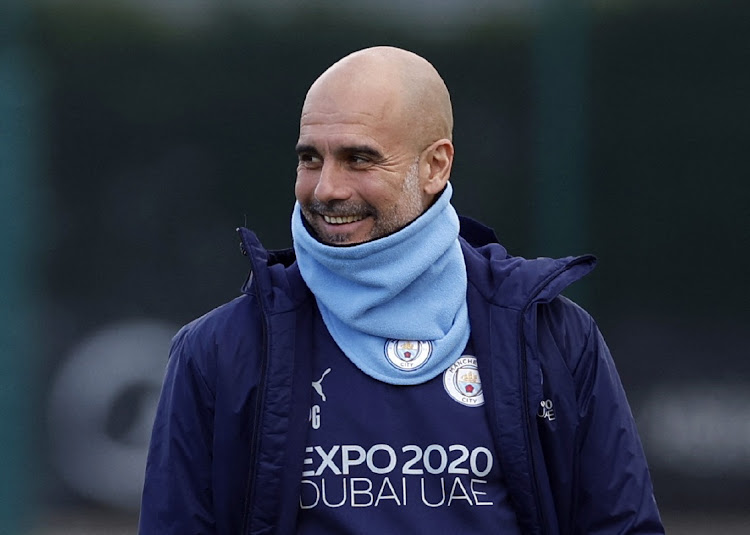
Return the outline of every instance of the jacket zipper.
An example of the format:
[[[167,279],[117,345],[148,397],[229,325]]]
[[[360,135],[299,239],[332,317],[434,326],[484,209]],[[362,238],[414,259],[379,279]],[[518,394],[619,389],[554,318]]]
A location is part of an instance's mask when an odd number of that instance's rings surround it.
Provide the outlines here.
[[[522,393],[523,407],[526,425],[525,430],[525,438],[529,454],[531,473],[532,490],[534,497],[537,513],[537,519],[542,534],[546,534],[546,526],[544,522],[537,481],[537,473],[533,450],[530,437],[532,422],[528,406],[528,398],[529,394],[528,383],[528,369],[524,328],[526,314],[537,296],[546,285],[542,285],[532,297],[522,312],[519,324],[519,339],[521,354],[521,369]]]
[[[250,535],[250,520],[252,516],[252,509],[254,501],[255,481],[258,454],[260,439],[260,420],[265,400],[267,357],[268,350],[266,326],[264,320],[263,325],[263,338],[264,358],[261,364],[258,398],[254,418],[254,425],[251,434],[252,438],[249,455],[251,461],[246,488],[244,509],[243,528],[242,533]]]
[[[268,331],[268,318],[257,284],[255,284],[254,293],[257,300],[262,319],[263,351],[263,358],[261,362],[260,377],[258,385],[258,397],[254,413],[253,426],[251,433],[251,440],[249,456],[251,460],[248,475],[245,497],[242,533],[246,535],[250,535],[251,521],[255,490],[255,480],[260,437],[261,416],[265,402],[265,397],[267,377],[267,366],[269,358]],[[241,245],[242,252],[253,261],[242,240]]]
[[[524,413],[526,422],[525,435],[526,442],[530,455],[530,459],[532,482],[532,489],[537,510],[537,519],[539,523],[542,535],[547,534],[547,527],[544,521],[543,511],[538,486],[536,465],[530,437],[533,421],[528,406],[528,398],[529,394],[528,383],[528,365],[526,355],[526,347],[524,330],[525,318],[528,311],[534,303],[536,299],[543,289],[547,287],[550,282],[567,270],[581,262],[580,258],[569,263],[549,276],[537,289],[530,298],[527,304],[523,308],[519,324],[519,340],[521,352],[521,368],[522,390],[524,405]]]

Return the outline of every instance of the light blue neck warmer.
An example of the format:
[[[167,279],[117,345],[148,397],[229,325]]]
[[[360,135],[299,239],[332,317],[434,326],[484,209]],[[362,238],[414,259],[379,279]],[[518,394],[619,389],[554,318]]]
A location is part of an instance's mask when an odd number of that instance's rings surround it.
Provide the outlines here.
[[[292,216],[292,232],[297,260],[302,277],[315,296],[324,322],[333,338],[344,353],[358,368],[375,379],[391,384],[406,385],[420,384],[440,374],[460,357],[469,338],[470,330],[466,300],[467,278],[465,264],[458,239],[459,225],[458,217],[450,202],[452,191],[450,184],[431,207],[406,227],[391,235],[355,246],[341,247],[322,244],[311,235],[303,223],[299,203],[295,204]]]

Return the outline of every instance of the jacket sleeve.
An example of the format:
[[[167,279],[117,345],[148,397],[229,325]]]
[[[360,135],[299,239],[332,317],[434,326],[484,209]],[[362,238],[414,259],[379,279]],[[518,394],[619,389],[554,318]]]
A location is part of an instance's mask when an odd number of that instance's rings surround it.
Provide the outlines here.
[[[579,420],[576,441],[577,469],[574,475],[576,494],[573,500],[575,507],[572,525],[574,533],[582,535],[605,534],[664,534],[656,503],[647,463],[636,427],[622,384],[607,346],[598,328],[588,314],[584,313],[588,329],[588,335],[581,355],[573,372]]]
[[[193,354],[189,325],[178,333],[173,341],[153,428],[146,469],[139,524],[139,535],[207,535],[215,533],[212,502],[211,477],[214,393]]]

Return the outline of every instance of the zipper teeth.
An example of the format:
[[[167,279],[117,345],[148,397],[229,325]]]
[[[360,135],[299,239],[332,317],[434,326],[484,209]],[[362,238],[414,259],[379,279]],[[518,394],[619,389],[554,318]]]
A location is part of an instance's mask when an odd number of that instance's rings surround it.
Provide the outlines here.
[[[541,289],[534,294],[529,302],[524,308],[519,323],[519,340],[521,347],[521,366],[522,394],[523,408],[526,424],[524,430],[524,434],[530,454],[531,474],[532,489],[537,512],[536,516],[542,533],[546,533],[546,527],[543,521],[542,511],[537,482],[537,473],[533,450],[531,446],[530,431],[532,424],[528,407],[528,375],[526,353],[526,347],[524,331],[524,318],[534,299]]]
[[[258,387],[259,388],[254,419],[253,439],[251,445],[249,456],[251,461],[249,469],[244,510],[244,526],[243,533],[249,533],[250,525],[250,520],[254,501],[256,469],[258,462],[257,456],[259,448],[260,438],[260,434],[259,429],[261,424],[260,419],[265,399],[266,375],[266,351],[264,351],[264,357],[262,362],[260,371],[261,377]],[[267,337],[265,324],[265,320],[263,323],[263,331],[264,347],[267,347]]]
[[[260,371],[260,380],[258,384],[258,391],[254,419],[254,426],[251,432],[252,437],[249,451],[250,464],[245,495],[243,526],[242,533],[249,534],[250,527],[251,511],[254,503],[256,468],[258,463],[257,456],[261,437],[259,430],[261,425],[260,418],[265,400],[266,380],[266,372],[268,360],[268,320],[266,312],[257,284],[255,284],[254,293],[257,300],[262,319],[263,353]],[[254,261],[248,251],[247,255],[251,261],[251,265],[255,273]],[[243,238],[241,243],[244,251],[247,251]]]

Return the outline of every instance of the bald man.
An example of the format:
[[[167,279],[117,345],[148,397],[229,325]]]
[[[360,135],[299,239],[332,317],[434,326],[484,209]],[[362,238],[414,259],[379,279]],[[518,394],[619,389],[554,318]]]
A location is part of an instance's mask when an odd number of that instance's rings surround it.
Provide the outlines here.
[[[452,114],[448,89],[430,62],[410,52],[388,46],[357,51],[328,68],[310,87],[301,113],[295,202],[291,216],[292,250],[268,252],[248,229],[240,229],[243,250],[252,266],[241,296],[182,328],[173,342],[149,452],[140,523],[140,534],[325,534],[352,533],[663,534],[643,451],[614,363],[592,318],[559,293],[594,268],[591,256],[528,260],[508,255],[488,227],[458,216],[451,204]]]
[[[322,243],[342,245],[360,243],[392,234],[418,217],[444,188],[449,178],[453,156],[451,106],[448,91],[438,73],[426,60],[412,53],[392,48],[380,47],[352,54],[332,66],[310,88],[302,110],[297,150],[299,161],[295,191],[305,219]],[[342,223],[331,218],[345,218]]]

